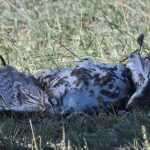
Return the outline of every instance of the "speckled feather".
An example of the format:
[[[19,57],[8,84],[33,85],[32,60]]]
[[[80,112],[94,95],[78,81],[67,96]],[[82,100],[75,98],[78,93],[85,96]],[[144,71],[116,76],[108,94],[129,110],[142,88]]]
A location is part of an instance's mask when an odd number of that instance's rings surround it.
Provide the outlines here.
[[[64,70],[60,70],[55,72],[50,70],[50,71],[43,72],[39,74],[38,79],[43,88],[47,93],[49,98],[49,102],[53,105],[54,111],[56,113],[62,113],[86,111],[91,109],[95,109],[97,110],[103,107],[106,109],[111,109],[112,107],[115,109],[124,109],[127,101],[133,93],[135,89],[131,79],[131,75],[129,70],[123,65],[100,64],[93,63],[92,60],[87,59],[77,63],[75,67],[69,68]]]
[[[133,54],[128,58],[128,62],[127,67],[131,72],[132,76],[132,79],[136,88],[136,90],[129,100],[126,107],[128,109],[130,109],[137,105],[140,107],[141,107],[145,106],[150,107],[150,74],[150,56],[143,57],[142,58],[140,54]]]
[[[1,109],[17,111],[18,112],[34,112],[45,111],[49,112],[53,114],[65,114],[73,112],[87,112],[93,110],[97,112],[102,109],[109,110],[121,110],[129,107],[137,101],[140,105],[149,104],[149,100],[143,101],[144,94],[149,97],[149,93],[150,81],[149,79],[150,65],[149,57],[142,58],[139,54],[132,54],[129,58],[127,66],[125,65],[115,65],[99,63],[93,63],[93,61],[89,59],[85,59],[81,61],[77,62],[75,66],[70,68],[59,70],[46,70],[40,73],[34,77],[18,71],[13,67],[8,65],[0,69],[0,95],[2,100],[1,103]]]
[[[1,109],[23,112],[27,111],[28,112],[40,111],[41,104],[42,102],[41,98],[46,96],[43,91],[42,91],[38,82],[35,77],[31,76],[32,75],[27,75],[18,71],[17,70],[17,69],[9,65],[7,65],[7,66],[0,69],[0,87],[1,105]]]

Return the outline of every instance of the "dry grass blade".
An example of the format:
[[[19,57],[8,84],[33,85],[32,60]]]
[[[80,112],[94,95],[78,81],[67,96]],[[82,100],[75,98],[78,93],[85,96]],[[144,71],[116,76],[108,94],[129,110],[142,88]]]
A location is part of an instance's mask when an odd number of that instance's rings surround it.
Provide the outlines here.
[[[38,150],[39,150],[37,144],[34,132],[32,123],[31,118],[29,121],[31,129],[33,140],[33,148],[35,144],[35,149]]]

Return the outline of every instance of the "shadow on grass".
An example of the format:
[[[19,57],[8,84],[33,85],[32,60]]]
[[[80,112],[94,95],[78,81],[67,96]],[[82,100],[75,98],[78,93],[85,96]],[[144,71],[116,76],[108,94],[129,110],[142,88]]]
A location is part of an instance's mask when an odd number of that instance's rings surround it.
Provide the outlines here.
[[[149,141],[150,125],[148,114],[150,110],[136,110],[131,113],[127,115],[123,115],[119,116],[113,114],[107,115],[103,114],[99,114],[99,116],[91,116],[87,115],[83,116],[78,115],[71,118],[64,118],[59,116],[47,117],[40,117],[39,115],[35,115],[19,117],[14,115],[10,116],[6,115],[1,116],[0,121],[1,134],[0,135],[0,149],[5,150],[17,149],[21,150],[28,149],[32,149],[34,146],[33,137],[29,121],[30,118],[32,120],[33,128],[35,136],[35,140],[39,150],[46,149],[63,149],[65,146],[65,149],[96,149],[94,150],[101,149],[128,149],[142,149],[146,147],[145,141],[147,140],[143,138],[146,135]],[[143,126],[146,129],[144,134],[142,130]]]

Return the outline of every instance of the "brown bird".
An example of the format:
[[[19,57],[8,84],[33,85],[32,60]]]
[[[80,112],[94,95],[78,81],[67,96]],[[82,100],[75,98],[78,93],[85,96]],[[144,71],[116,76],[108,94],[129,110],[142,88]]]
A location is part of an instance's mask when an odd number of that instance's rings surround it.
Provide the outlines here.
[[[59,70],[46,70],[38,74],[36,77],[20,72],[15,68],[9,65],[7,65],[0,69],[0,95],[2,100],[0,105],[2,110],[11,110],[17,112],[34,112],[45,111],[49,112],[53,114],[59,114],[82,113],[87,112],[94,111],[98,112],[102,110],[110,111],[115,110],[115,111],[127,109],[131,108],[134,104],[138,104],[142,106],[146,105],[149,106],[149,96],[150,82],[149,78],[150,68],[150,57],[141,57],[140,54],[133,54],[129,56],[127,65],[118,64],[114,65],[101,63],[95,63],[89,59],[85,59],[77,62],[75,66],[70,68]]]

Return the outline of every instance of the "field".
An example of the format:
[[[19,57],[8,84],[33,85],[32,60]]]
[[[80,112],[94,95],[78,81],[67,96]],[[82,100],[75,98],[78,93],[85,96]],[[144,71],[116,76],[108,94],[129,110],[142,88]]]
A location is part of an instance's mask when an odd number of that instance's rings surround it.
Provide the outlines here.
[[[122,63],[122,60],[139,47],[136,39],[140,33],[145,33],[145,48],[142,53],[150,51],[150,0],[95,0],[40,0],[0,0],[0,54],[5,58],[6,62],[17,67],[21,71],[34,74],[45,69],[59,69],[72,66],[74,62],[84,58],[92,58],[95,62],[118,63]],[[150,113],[149,109],[145,110],[136,109],[128,115],[117,116],[115,113],[108,116],[104,114],[99,114],[99,117],[93,116],[75,116],[71,118],[63,118],[59,116],[47,117],[40,117],[37,115],[27,116],[20,116],[4,114],[0,115],[0,150],[17,150],[34,149],[38,150],[55,149],[63,149],[108,150],[112,149],[127,150],[131,149],[136,150],[150,150]]]

